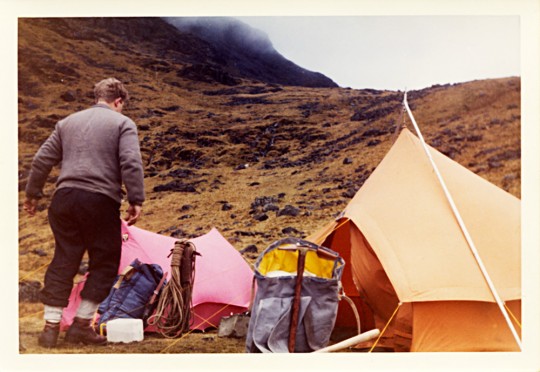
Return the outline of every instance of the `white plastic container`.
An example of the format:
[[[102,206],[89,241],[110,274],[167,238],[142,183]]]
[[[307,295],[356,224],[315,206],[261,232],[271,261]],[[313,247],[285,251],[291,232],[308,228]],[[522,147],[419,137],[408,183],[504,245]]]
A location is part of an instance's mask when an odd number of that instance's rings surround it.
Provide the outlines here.
[[[107,338],[107,342],[121,342],[126,343],[142,341],[144,339],[144,335],[143,324],[142,319],[131,319],[119,318],[106,322]]]

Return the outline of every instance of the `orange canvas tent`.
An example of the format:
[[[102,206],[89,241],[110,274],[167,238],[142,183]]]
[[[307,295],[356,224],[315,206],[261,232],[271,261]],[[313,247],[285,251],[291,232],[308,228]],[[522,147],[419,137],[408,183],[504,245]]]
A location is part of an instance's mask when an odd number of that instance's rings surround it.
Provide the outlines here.
[[[515,335],[520,332],[521,307],[520,200],[485,180],[429,146],[427,148],[448,189],[495,287],[516,330],[513,334],[487,283],[456,219],[420,140],[407,129],[403,129],[394,145],[338,218],[308,238],[315,243],[331,248],[345,258],[347,268],[344,272],[343,284],[346,295],[355,297],[364,317],[363,321],[385,331],[377,345],[397,351],[519,351]],[[338,313],[338,322],[347,323]]]

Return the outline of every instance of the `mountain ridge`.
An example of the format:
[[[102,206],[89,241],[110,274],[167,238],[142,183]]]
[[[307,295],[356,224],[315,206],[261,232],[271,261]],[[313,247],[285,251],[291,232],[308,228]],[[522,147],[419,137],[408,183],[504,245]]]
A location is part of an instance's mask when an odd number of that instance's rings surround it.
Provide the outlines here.
[[[234,74],[269,83],[295,86],[314,87],[339,87],[332,80],[320,73],[309,71],[288,60],[275,50],[270,40],[266,34],[240,21],[230,17],[203,17],[187,18],[167,18],[165,20],[182,31],[191,32],[211,44],[219,53],[219,59],[223,60],[227,70]]]
[[[34,21],[64,37],[73,40],[99,40],[105,43],[114,43],[111,48],[130,51],[126,43],[142,45],[147,44],[145,50],[152,50],[151,53],[158,57],[169,58],[177,64],[182,64],[185,68],[206,65],[207,69],[198,69],[201,75],[213,71],[222,76],[229,75],[229,81],[239,83],[238,79],[255,79],[263,82],[297,86],[320,87],[338,87],[335,83],[322,74],[306,70],[287,60],[274,49],[267,37],[260,37],[249,42],[244,33],[253,33],[253,29],[239,21],[227,20],[227,26],[214,31],[217,22],[195,17],[199,22],[188,27],[177,27],[173,24],[182,18],[164,19],[156,17],[135,18],[131,17],[98,17],[88,18],[33,19]],[[267,47],[263,50],[250,47],[264,39]],[[208,35],[224,34],[218,39]],[[215,77],[208,73],[210,78]]]

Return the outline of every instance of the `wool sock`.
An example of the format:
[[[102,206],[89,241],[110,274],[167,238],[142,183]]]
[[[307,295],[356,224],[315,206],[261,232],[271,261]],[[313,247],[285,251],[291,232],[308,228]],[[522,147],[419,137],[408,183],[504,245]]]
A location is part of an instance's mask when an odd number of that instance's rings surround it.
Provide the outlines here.
[[[44,308],[44,320],[50,323],[59,323],[61,320],[63,309],[63,307],[59,307],[55,306],[45,305]]]
[[[99,303],[94,302],[83,298],[80,304],[76,314],[76,317],[83,319],[91,319],[94,317],[95,313],[99,306]]]

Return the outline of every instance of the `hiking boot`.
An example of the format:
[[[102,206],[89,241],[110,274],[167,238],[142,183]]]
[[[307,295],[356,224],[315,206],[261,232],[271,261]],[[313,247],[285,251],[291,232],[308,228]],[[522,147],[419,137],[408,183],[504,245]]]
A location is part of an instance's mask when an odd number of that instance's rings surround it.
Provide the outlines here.
[[[43,347],[48,348],[52,348],[56,347],[59,333],[60,329],[60,323],[54,323],[46,321],[44,328],[38,339],[38,344]]]
[[[86,345],[103,345],[107,342],[107,338],[96,333],[92,325],[92,319],[84,319],[75,317],[72,324],[68,330],[65,337],[65,341],[69,343],[82,343]]]

